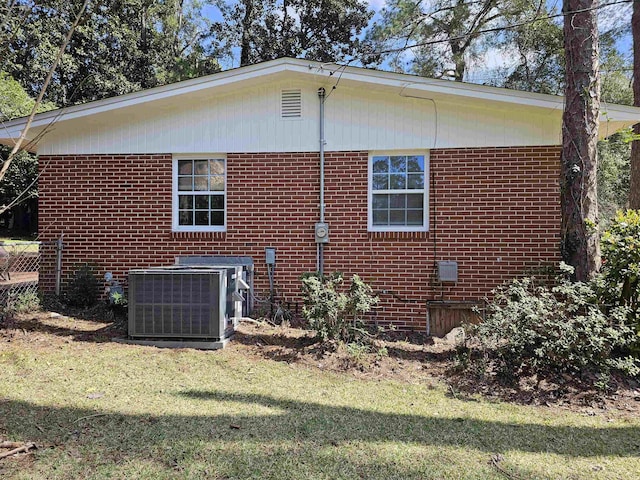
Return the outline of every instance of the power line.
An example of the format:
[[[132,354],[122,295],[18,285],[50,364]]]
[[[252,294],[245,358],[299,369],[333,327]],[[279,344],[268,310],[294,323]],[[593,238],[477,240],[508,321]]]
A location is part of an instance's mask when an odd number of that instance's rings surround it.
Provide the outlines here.
[[[534,18],[525,21],[503,26],[490,28],[468,33],[454,37],[449,37],[445,39],[431,40],[401,47],[383,50],[376,52],[371,52],[370,55],[383,55],[393,53],[397,53],[414,48],[444,43],[448,43],[454,40],[463,40],[472,35],[478,35],[488,33],[498,32],[512,29],[542,21],[582,13],[616,5],[633,3],[634,0],[619,0],[617,1],[599,5],[589,8],[563,12],[557,14]]]

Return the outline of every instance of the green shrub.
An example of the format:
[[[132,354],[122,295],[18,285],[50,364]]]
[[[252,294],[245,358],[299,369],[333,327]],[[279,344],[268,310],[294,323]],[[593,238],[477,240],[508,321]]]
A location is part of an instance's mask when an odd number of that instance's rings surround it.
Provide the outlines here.
[[[640,216],[640,211],[634,210],[628,210],[624,212],[618,211],[607,231],[603,234],[601,242],[603,261],[601,285],[602,294],[607,306],[626,305],[629,309],[627,320],[640,335]]]
[[[550,288],[544,285],[538,285],[533,277],[513,281],[496,289],[493,301],[487,306],[487,319],[472,329],[472,337],[479,342],[485,354],[484,362],[488,358],[493,361],[499,373],[508,378],[535,373],[607,373],[612,368],[624,368],[629,375],[637,373],[634,362],[622,362],[616,355],[628,348],[634,339],[634,332],[626,323],[628,307],[622,306],[611,308],[608,314],[601,309],[596,289],[590,284],[560,279],[557,286]]]
[[[1,315],[11,316],[15,314],[23,314],[36,312],[40,310],[41,306],[40,298],[36,292],[32,291],[24,291],[26,292],[18,293],[12,292],[6,299],[6,304],[1,310]]]
[[[356,274],[352,277],[350,287],[345,290],[343,274],[335,273],[322,278],[317,274],[305,274],[302,279],[302,290],[304,301],[303,313],[311,328],[317,331],[319,337],[324,341],[337,340],[349,343],[359,340],[366,334],[362,320],[363,316],[370,311],[378,303],[378,298],[374,296],[371,287],[364,282]]]
[[[13,304],[13,308],[16,313],[31,313],[40,310],[41,305],[40,300],[36,292],[29,291],[18,295],[15,300]]]
[[[73,276],[69,282],[65,294],[65,301],[72,306],[83,307],[91,307],[97,303],[100,292],[100,283],[96,274],[94,267],[88,264],[85,264],[76,269]]]

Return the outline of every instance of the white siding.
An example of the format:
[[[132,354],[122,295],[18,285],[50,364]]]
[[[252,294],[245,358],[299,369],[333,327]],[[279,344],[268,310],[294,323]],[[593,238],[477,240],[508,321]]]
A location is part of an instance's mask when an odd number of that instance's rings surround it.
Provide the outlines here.
[[[59,120],[41,141],[37,151],[41,154],[77,154],[122,153],[277,152],[317,151],[319,143],[318,104],[317,88],[324,86],[330,93],[332,84],[300,81],[276,82],[223,94],[188,95],[102,113],[76,120]],[[561,112],[525,107],[521,109],[496,108],[495,104],[476,102],[454,103],[450,101],[422,99],[402,96],[402,90],[370,91],[339,86],[326,100],[326,149],[330,151],[415,149],[420,148],[556,145],[560,143]],[[302,119],[280,119],[281,89],[301,88],[302,92]]]

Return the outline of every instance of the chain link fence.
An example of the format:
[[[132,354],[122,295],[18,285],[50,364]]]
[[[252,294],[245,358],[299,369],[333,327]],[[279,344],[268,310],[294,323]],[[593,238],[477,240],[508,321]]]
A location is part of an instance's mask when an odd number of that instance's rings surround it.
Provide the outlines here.
[[[0,311],[5,312],[18,304],[32,301],[39,294],[39,272],[43,253],[56,255],[56,264],[60,264],[62,245],[61,241],[46,242],[24,241],[5,241],[0,243]],[[56,286],[60,283],[56,277]],[[60,272],[56,270],[57,277]]]

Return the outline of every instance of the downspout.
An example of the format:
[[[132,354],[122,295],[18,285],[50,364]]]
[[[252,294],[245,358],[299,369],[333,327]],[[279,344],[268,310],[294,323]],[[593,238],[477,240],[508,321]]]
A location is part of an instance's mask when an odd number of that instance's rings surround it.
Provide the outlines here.
[[[324,130],[325,124],[325,88],[318,88],[319,106],[319,144],[320,166],[320,201],[319,208],[320,212],[319,221],[321,224],[325,224],[325,170],[325,134]],[[324,270],[324,243],[321,242],[317,242],[317,270],[321,276],[323,276]]]

